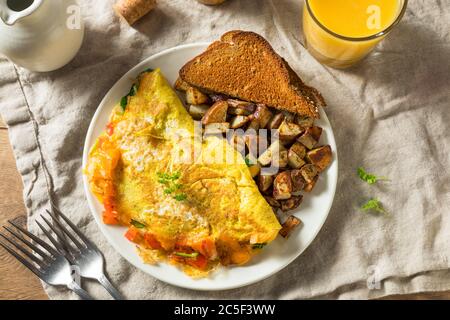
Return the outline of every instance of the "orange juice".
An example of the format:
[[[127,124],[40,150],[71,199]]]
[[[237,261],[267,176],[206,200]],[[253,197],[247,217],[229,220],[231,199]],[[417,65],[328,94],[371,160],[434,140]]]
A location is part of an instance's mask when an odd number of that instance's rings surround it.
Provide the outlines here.
[[[303,12],[303,29],[308,50],[317,60],[330,66],[343,68],[352,65],[360,60],[368,54],[378,42],[382,40],[393,25],[398,22],[405,9],[407,1],[403,0],[305,0],[305,6]]]

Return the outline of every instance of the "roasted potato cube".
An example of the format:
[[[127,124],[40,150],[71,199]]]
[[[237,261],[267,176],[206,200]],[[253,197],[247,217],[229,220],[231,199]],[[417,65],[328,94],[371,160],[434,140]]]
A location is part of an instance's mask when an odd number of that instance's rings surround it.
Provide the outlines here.
[[[278,130],[279,130],[279,134],[280,140],[289,141],[291,141],[298,137],[303,131],[303,129],[298,125],[294,123],[284,120],[280,126]]]
[[[270,145],[266,151],[262,153],[258,159],[259,163],[263,166],[267,166],[271,163],[273,158],[278,156],[280,152],[280,151],[284,150],[284,148],[280,143],[279,141],[275,141]]]
[[[264,192],[268,190],[272,185],[274,181],[274,176],[270,175],[262,175],[260,174],[258,178],[258,186],[260,191]]]
[[[272,130],[274,129],[278,129],[283,121],[284,119],[284,115],[281,113],[277,113],[279,114],[274,115],[272,119],[271,119],[269,123],[268,128]]]
[[[301,170],[297,169],[290,171],[292,183],[293,193],[299,192],[303,190],[305,186],[306,183],[301,173]]]
[[[285,212],[298,208],[302,202],[303,198],[302,194],[297,196],[293,196],[289,199],[280,201],[282,211]]]
[[[256,157],[259,153],[260,154],[264,153],[267,149],[267,142],[258,135],[256,134],[250,134],[248,131],[244,137],[245,143],[249,151],[249,154]]]
[[[220,94],[212,94],[209,96],[212,102],[214,103],[220,101],[224,101],[228,100],[228,97],[226,95]]]
[[[257,120],[259,123],[260,128],[266,128],[273,115],[266,105],[262,104],[258,104],[255,112],[253,116],[255,120]]]
[[[282,224],[282,228],[279,232],[279,233],[282,237],[287,238],[292,234],[293,230],[297,228],[302,223],[301,220],[296,217],[291,215],[292,216],[289,216],[287,220]]]
[[[248,166],[248,168],[251,174],[252,178],[254,178],[260,174],[261,168],[261,166],[257,163],[253,164],[252,164]]]
[[[247,128],[247,130],[254,129],[252,130],[258,131],[260,128],[260,124],[258,120],[253,118],[252,116],[251,118],[252,120],[250,122]]]
[[[311,192],[314,188],[318,180],[319,176],[316,176],[311,182],[306,184],[304,188],[304,191],[307,192]]]
[[[299,137],[298,137],[297,141],[304,145],[306,148],[311,149],[312,149],[317,145],[318,141],[319,140],[316,140],[318,131],[311,128],[307,128],[303,134]],[[319,137],[320,139],[320,134]]]
[[[311,164],[305,164],[300,170],[301,174],[307,183],[311,183],[318,174],[317,166],[316,168],[315,165]]]
[[[189,108],[189,112],[193,119],[197,120],[201,120],[203,118],[210,107],[209,105],[190,105]]]
[[[176,90],[184,92],[186,92],[191,86],[186,82],[179,77],[176,81],[174,86]]]
[[[316,166],[319,172],[321,172],[327,168],[330,164],[332,160],[332,152],[331,148],[329,145],[321,147],[312,150],[308,152],[306,158],[308,162]]]
[[[291,150],[297,154],[301,159],[304,159],[306,155],[307,150],[306,149],[301,143],[297,142],[290,147],[290,151]]]
[[[254,113],[256,108],[255,104],[248,102],[243,101],[234,99],[228,99],[227,101],[229,105],[229,107],[228,111],[230,114],[237,115],[243,115],[247,116]]]
[[[287,167],[289,163],[288,150],[281,150],[279,153],[279,158],[275,157],[274,156],[272,165],[279,168],[285,168]]]
[[[312,126],[314,127],[307,128],[306,131],[310,133],[313,138],[318,142],[319,142],[322,134],[323,130],[322,128],[317,126]]]
[[[306,162],[296,153],[292,150],[292,146],[289,150],[288,155],[288,163],[290,167],[294,169],[298,169],[302,167]]]
[[[295,114],[287,111],[282,111],[283,114],[286,121],[289,122],[295,122]]]
[[[236,116],[232,118],[230,124],[231,124],[231,128],[236,129],[242,127],[249,121],[249,117],[245,116]]]
[[[205,125],[205,134],[213,134],[226,133],[226,131],[230,129],[230,124],[226,122],[222,123],[210,123]]]
[[[216,123],[222,123],[226,122],[226,120],[228,105],[226,101],[220,101],[215,103],[214,104],[206,113],[202,120],[202,124],[207,125],[205,124]]]
[[[314,120],[312,117],[301,115],[297,115],[295,118],[295,122],[300,126],[305,129],[314,125]]]
[[[279,173],[276,177],[274,181],[273,197],[277,200],[282,200],[289,199],[292,195],[292,182],[289,171],[284,171],[286,172]]]
[[[274,199],[273,197],[269,196],[264,196],[264,197],[268,203],[268,204],[274,208],[277,208],[281,207],[281,206],[280,202]]]
[[[209,101],[209,97],[197,89],[193,87],[189,87],[186,91],[186,100],[188,104],[192,104],[196,105],[207,104]]]

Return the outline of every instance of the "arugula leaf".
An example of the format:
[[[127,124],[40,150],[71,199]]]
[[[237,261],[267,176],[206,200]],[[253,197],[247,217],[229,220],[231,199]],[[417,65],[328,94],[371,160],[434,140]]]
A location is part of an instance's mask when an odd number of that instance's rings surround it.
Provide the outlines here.
[[[191,253],[175,252],[174,254],[181,257],[188,258],[195,258],[200,254],[197,252]]]
[[[267,244],[268,243],[256,243],[258,244],[253,244],[252,247],[254,249],[260,249],[264,248]]]
[[[360,178],[362,180],[366,182],[371,185],[376,183],[377,181],[388,180],[389,180],[388,178],[384,177],[377,177],[376,175],[372,174],[366,172],[364,168],[360,167],[359,167],[357,171]]]
[[[133,219],[132,219],[130,223],[135,227],[141,229],[146,227],[146,225]]]
[[[187,199],[187,195],[183,193],[184,194],[178,194],[174,196],[174,199],[181,202],[182,201],[186,200]]]
[[[155,70],[151,68],[146,68],[148,69],[143,70],[142,73],[152,72]]]
[[[123,112],[125,112],[126,108],[128,104],[128,97],[133,96],[134,96],[137,94],[139,86],[135,83],[136,84],[133,84],[131,88],[129,93],[123,97],[122,98],[120,102],[120,106],[121,106]]]
[[[368,200],[365,204],[361,206],[361,209],[364,211],[368,211],[372,210],[377,212],[380,213],[387,215],[388,213],[384,208],[381,202],[377,199],[373,198],[373,199]]]

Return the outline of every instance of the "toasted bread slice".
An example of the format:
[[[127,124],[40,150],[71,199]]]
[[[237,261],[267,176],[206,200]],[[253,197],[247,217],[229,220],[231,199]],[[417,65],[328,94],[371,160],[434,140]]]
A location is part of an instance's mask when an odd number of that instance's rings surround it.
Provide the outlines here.
[[[319,118],[319,108],[325,105],[324,99],[316,89],[306,86],[285,60],[278,55],[263,37],[253,32],[237,31],[230,31],[222,36],[221,40],[212,43],[206,51],[189,62],[180,71],[180,78],[193,86],[210,93],[220,93],[243,100],[267,105],[274,108],[312,117]]]

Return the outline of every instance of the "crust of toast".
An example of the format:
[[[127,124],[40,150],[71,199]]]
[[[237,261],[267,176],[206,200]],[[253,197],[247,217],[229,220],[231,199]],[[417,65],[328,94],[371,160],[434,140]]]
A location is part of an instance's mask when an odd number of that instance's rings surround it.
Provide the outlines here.
[[[243,100],[258,103],[262,103],[274,108],[312,117],[319,118],[319,108],[326,105],[324,99],[316,89],[306,86],[285,60],[277,54],[268,42],[261,36],[256,33],[236,30],[228,32],[222,36],[220,40],[211,44],[206,51],[188,62],[180,71],[180,78],[193,86],[207,92],[223,94]]]

